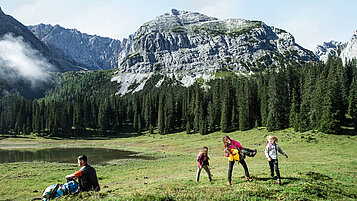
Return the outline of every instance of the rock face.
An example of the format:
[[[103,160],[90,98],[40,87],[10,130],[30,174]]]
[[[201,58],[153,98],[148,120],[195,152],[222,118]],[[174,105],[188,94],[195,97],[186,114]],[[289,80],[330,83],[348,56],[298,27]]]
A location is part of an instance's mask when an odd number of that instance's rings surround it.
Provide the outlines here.
[[[314,51],[315,53],[319,58],[319,60],[326,62],[328,59],[330,57],[336,54],[337,56],[338,52],[338,50],[343,44],[342,42],[336,41],[332,41],[328,42],[324,42],[322,45],[318,45]]]
[[[314,60],[318,59],[312,52],[305,49],[298,45],[291,34],[283,30],[268,26],[264,23],[260,21],[252,21],[241,19],[233,19],[221,20],[198,13],[183,11],[173,10],[160,16],[155,19],[144,24],[139,29],[134,35],[127,56],[120,61],[120,68],[121,72],[140,73],[152,72],[193,74],[198,73],[209,73],[221,68],[226,67],[234,71],[243,72],[249,72],[253,71],[250,64],[263,64],[267,67],[270,65],[274,65],[279,57],[288,57],[301,62]]]
[[[66,59],[56,52],[50,49],[42,42],[25,26],[9,15],[7,15],[0,9],[0,37],[1,37],[7,34],[11,34],[15,37],[22,37],[24,42],[28,43],[32,48],[36,50],[45,58],[52,64],[58,68],[51,70],[62,71],[77,69],[74,65],[66,61]]]
[[[119,40],[82,33],[75,29],[66,29],[58,25],[52,26],[50,25],[41,24],[27,27],[44,43],[52,49],[60,53],[71,62],[76,64],[84,69],[93,70],[101,70],[106,69],[117,68],[118,64],[119,54],[122,50],[121,43]]]
[[[341,53],[341,57],[343,61],[355,59],[357,59],[357,29],[353,34],[350,40],[344,45],[342,50]]]
[[[324,45],[318,45],[314,52],[320,58],[318,59],[325,62],[327,61],[329,56],[337,55],[341,58],[343,62],[349,61],[353,59],[357,59],[357,30],[356,30],[349,41],[345,43],[334,41],[326,42],[322,44]]]

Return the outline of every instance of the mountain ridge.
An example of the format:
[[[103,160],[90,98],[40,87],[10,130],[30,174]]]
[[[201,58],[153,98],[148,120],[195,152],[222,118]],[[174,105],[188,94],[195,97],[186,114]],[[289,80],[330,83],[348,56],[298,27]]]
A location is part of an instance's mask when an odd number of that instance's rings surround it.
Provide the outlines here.
[[[6,34],[11,33],[16,37],[17,37],[21,36],[24,40],[26,42],[30,44],[32,48],[36,49],[45,58],[51,63],[55,66],[57,67],[57,71],[61,71],[72,70],[76,68],[73,64],[66,62],[64,58],[60,56],[57,52],[52,51],[44,44],[25,26],[21,23],[11,16],[4,13],[0,6],[0,36],[4,36]]]
[[[58,25],[53,26],[48,24],[38,24],[40,25],[28,26],[28,27],[40,40],[51,48],[61,53],[64,57],[68,58],[71,62],[75,63],[80,66],[84,69],[89,70],[101,70],[106,69],[117,68],[119,55],[122,49],[120,40],[112,39],[108,37],[103,37],[95,35],[91,35],[81,32],[76,29],[67,29]]]

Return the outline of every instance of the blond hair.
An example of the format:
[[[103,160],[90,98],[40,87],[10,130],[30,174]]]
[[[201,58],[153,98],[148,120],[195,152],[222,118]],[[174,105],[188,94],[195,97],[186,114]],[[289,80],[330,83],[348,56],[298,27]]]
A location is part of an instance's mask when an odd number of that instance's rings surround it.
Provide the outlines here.
[[[276,143],[278,140],[279,139],[275,136],[267,136],[267,140],[274,140]]]

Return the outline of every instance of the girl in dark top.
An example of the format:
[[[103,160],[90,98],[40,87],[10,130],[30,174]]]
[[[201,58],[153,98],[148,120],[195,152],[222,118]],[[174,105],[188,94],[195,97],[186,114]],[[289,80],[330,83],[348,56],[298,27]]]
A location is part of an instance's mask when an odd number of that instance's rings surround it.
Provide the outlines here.
[[[209,181],[212,181],[211,175],[209,167],[208,147],[204,146],[199,153],[197,157],[198,164],[198,168],[196,176],[196,182],[200,181],[199,180],[200,175],[202,168],[206,171],[208,175]]]

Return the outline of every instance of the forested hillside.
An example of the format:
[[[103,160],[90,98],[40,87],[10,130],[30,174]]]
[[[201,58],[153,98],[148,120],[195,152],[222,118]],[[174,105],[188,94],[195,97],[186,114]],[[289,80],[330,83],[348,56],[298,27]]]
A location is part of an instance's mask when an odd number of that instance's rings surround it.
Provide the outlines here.
[[[47,93],[46,97],[32,101],[22,98],[17,98],[10,110],[4,110],[5,103],[1,103],[1,132],[13,134],[28,134],[33,133],[44,135],[70,136],[81,131],[90,131],[103,135],[131,127],[135,133],[147,131],[165,134],[184,130],[188,133],[198,132],[204,134],[219,130],[226,132],[237,130],[246,130],[256,127],[266,127],[270,131],[292,127],[297,131],[316,130],[327,133],[335,133],[348,132],[353,127],[357,130],[357,78],[356,61],[343,65],[340,58],[332,58],[326,63],[308,63],[303,66],[291,64],[282,67],[278,70],[272,70],[249,75],[240,75],[230,72],[216,73],[216,79],[206,83],[198,79],[195,84],[187,88],[181,86],[167,76],[164,82],[158,89],[154,85],[160,77],[154,76],[146,84],[144,90],[123,96],[114,95],[119,86],[110,80],[116,71],[68,72],[62,75],[59,85]]]

